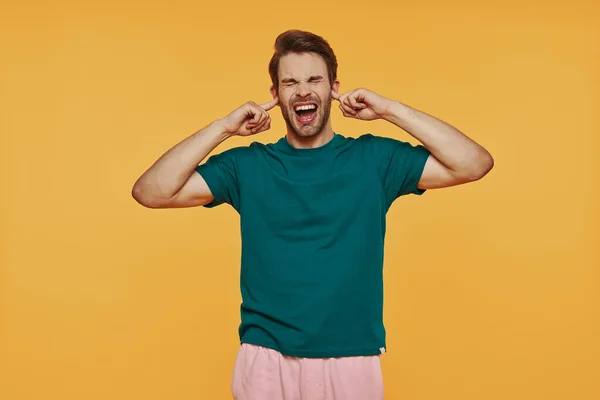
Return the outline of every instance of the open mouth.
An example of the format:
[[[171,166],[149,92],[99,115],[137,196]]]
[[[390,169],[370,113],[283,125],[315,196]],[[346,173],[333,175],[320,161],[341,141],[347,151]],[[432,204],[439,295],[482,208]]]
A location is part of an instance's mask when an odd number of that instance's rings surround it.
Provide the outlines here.
[[[296,117],[299,122],[304,124],[312,122],[316,118],[317,110],[317,105],[314,103],[303,103],[295,106],[294,109]]]

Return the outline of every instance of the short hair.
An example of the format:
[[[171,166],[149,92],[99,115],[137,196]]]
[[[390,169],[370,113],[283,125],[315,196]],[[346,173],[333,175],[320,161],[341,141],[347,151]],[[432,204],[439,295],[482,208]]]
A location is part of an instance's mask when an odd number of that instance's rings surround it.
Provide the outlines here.
[[[274,87],[278,90],[279,84],[278,76],[279,62],[281,57],[291,53],[313,53],[317,54],[323,58],[327,66],[328,74],[330,85],[334,83],[337,78],[337,68],[338,66],[337,59],[333,50],[327,41],[322,37],[310,32],[294,29],[282,33],[276,38],[274,47],[275,51],[269,63],[269,73]]]

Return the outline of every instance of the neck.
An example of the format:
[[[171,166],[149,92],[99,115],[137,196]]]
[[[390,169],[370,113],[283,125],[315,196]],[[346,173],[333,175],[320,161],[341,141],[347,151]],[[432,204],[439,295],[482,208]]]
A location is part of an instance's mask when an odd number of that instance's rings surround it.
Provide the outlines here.
[[[296,134],[293,130],[288,127],[287,131],[286,138],[290,145],[296,148],[304,149],[317,148],[322,146],[329,142],[334,136],[334,132],[331,126],[331,121],[329,120],[320,132],[310,137],[303,137]]]

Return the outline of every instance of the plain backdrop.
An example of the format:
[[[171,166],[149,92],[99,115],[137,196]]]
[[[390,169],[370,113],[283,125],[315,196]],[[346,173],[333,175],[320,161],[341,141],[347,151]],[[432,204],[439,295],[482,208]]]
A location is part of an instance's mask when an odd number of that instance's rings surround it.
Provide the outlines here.
[[[480,182],[399,199],[389,212],[385,264],[385,318],[389,352],[382,356],[387,400],[594,400],[600,398],[600,290],[599,216],[600,4],[594,1],[353,1],[335,2],[219,1],[3,1],[0,5],[0,123],[1,141],[0,398],[7,400],[153,400],[230,399],[231,374],[238,346],[240,241],[238,214],[227,204],[214,209],[147,210],[130,197],[134,181],[171,146],[246,102],[270,100],[267,66],[276,35],[290,28],[306,29],[324,36],[337,52],[342,93],[362,86],[443,119],[484,145],[495,156],[495,168]],[[335,103],[332,112],[334,130],[350,138],[369,133],[417,143],[409,134],[384,121],[368,122],[345,119]],[[233,138],[221,144],[215,152],[257,141],[274,142],[286,133],[279,109],[275,108],[271,131],[249,138]]]

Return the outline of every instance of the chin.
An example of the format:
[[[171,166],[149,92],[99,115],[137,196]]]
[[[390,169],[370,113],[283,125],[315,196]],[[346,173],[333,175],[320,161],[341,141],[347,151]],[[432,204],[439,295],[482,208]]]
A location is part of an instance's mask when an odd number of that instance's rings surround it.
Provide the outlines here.
[[[294,121],[291,127],[293,132],[300,138],[311,138],[317,136],[322,133],[325,127],[325,122],[324,124],[322,120],[314,121],[314,124],[307,126],[298,126],[296,121]]]

